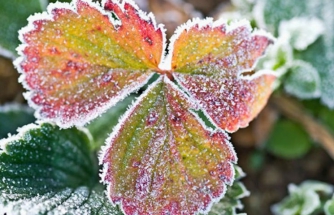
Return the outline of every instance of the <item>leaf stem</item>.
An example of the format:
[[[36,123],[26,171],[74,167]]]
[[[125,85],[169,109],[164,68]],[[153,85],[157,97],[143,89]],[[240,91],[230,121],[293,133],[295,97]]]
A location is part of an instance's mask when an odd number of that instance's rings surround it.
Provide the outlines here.
[[[168,80],[174,81],[174,78],[172,74],[173,72],[170,70],[162,70],[158,69],[160,70],[156,70],[157,73],[161,75],[165,75],[170,79]]]
[[[286,96],[279,95],[275,95],[271,97],[270,102],[279,112],[288,118],[297,122],[300,123],[309,134],[313,140],[321,144],[322,146],[334,160],[334,136],[327,127],[320,122],[315,119],[309,114],[308,114],[300,104],[291,98]]]

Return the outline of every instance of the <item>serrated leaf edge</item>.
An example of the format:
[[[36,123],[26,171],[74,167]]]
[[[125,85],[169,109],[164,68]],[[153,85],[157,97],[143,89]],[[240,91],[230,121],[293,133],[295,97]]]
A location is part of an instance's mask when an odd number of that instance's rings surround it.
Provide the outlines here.
[[[74,126],[83,126],[107,111],[110,108],[116,105],[120,101],[127,97],[130,93],[138,90],[148,82],[153,75],[153,73],[149,75],[145,81],[141,84],[133,88],[131,92],[121,94],[111,100],[98,110],[92,113],[87,114],[84,120],[76,119],[71,122],[66,124],[62,123],[61,117],[55,118],[46,118],[41,116],[41,112],[42,106],[34,104],[31,100],[32,94],[32,90],[26,82],[26,76],[24,71],[20,64],[26,59],[26,57],[23,52],[23,51],[28,45],[24,39],[24,35],[29,32],[35,30],[34,22],[39,20],[54,21],[52,12],[54,9],[61,8],[70,10],[75,13],[77,13],[77,4],[81,2],[97,10],[102,14],[107,16],[110,22],[115,26],[119,23],[112,18],[112,14],[104,10],[103,6],[107,1],[111,1],[116,4],[124,11],[124,5],[127,3],[137,9],[139,15],[143,20],[151,22],[156,30],[161,30],[163,39],[163,50],[165,50],[166,42],[166,38],[165,29],[163,24],[157,25],[153,14],[151,13],[147,14],[143,11],[135,4],[133,0],[123,0],[122,3],[114,0],[103,0],[102,5],[88,0],[74,0],[70,3],[58,2],[49,4],[46,12],[38,13],[34,14],[28,18],[28,25],[19,30],[19,39],[22,43],[16,49],[19,55],[13,63],[15,67],[20,73],[19,81],[28,91],[23,94],[24,98],[28,101],[28,105],[36,110],[34,115],[38,119],[42,119],[46,122],[52,122],[56,123],[59,127],[64,128],[68,128]],[[164,56],[164,52],[162,52],[161,61]]]
[[[31,123],[23,126],[17,129],[18,134],[17,134],[10,136],[7,138],[0,139],[0,154],[5,153],[7,153],[6,146],[11,143],[11,142],[20,140],[24,138],[25,134],[33,130],[41,129],[42,125],[46,123],[51,125],[56,126],[56,124],[45,121],[38,121],[35,123]],[[93,138],[88,129],[84,127],[79,127],[75,128],[77,129],[85,134],[90,142],[93,141]]]
[[[100,182],[107,186],[106,195],[107,195],[109,200],[113,206],[119,205],[123,213],[124,213],[123,207],[121,202],[114,203],[109,194],[110,192],[110,186],[108,186],[111,182],[105,181],[106,176],[107,176],[110,163],[103,163],[103,159],[104,160],[109,148],[113,147],[112,146],[113,139],[117,136],[123,125],[123,122],[129,118],[129,116],[133,111],[142,101],[154,87],[163,81],[171,85],[178,91],[187,98],[189,102],[194,104],[197,108],[196,103],[183,92],[166,76],[160,76],[157,80],[148,87],[145,92],[140,95],[128,108],[126,112],[120,117],[118,124],[114,127],[113,131],[110,135],[105,141],[105,145],[101,147],[99,154],[99,164],[102,165],[102,169],[100,172]],[[213,133],[216,132],[221,132],[225,134],[228,138],[226,142],[231,150],[236,160],[232,161],[228,161],[233,173],[231,179],[231,183],[223,182],[222,183],[224,187],[224,190],[221,195],[215,198],[212,198],[206,210],[200,210],[195,213],[208,213],[211,209],[214,204],[219,202],[225,195],[227,191],[227,185],[232,186],[235,179],[235,174],[234,163],[237,163],[238,158],[235,151],[233,146],[229,140],[230,138],[227,133],[223,130],[217,127],[215,130],[211,128],[206,126],[203,120],[193,111],[189,110],[196,118],[203,128]]]
[[[112,141],[118,134],[122,127],[124,122],[128,119],[131,113],[140,102],[147,96],[151,89],[153,89],[156,85],[160,83],[160,82],[162,78],[161,75],[156,81],[149,85],[147,89],[135,100],[128,107],[124,114],[120,117],[117,124],[113,129],[113,130],[109,136],[105,141],[105,144],[101,146],[98,156],[99,165],[102,165],[102,169],[101,169],[99,174],[100,178],[100,183],[104,184],[107,188],[105,191],[106,196],[108,197],[109,201],[112,205],[117,207],[118,203],[114,203],[109,194],[110,192],[110,186],[107,186],[111,183],[105,180],[105,179],[108,173],[108,168],[109,170],[110,163],[105,163],[103,162],[107,153],[108,153],[108,149],[112,147]],[[122,212],[124,213],[123,207],[120,201],[119,205]]]
[[[174,79],[180,84],[178,84],[186,93],[189,98],[196,103],[196,105],[200,107],[200,109],[208,120],[213,125],[218,129],[222,130],[223,131],[217,124],[217,123],[213,121],[213,120],[205,109],[206,108],[201,107],[200,102],[200,101],[195,98],[190,92],[187,88],[182,86],[181,81],[177,76],[173,74]],[[240,76],[240,79],[248,80],[251,81],[263,75],[271,75],[277,77],[277,73],[274,72],[274,71],[267,69],[263,69],[250,76]],[[271,87],[272,91],[277,88],[278,84],[277,83],[277,78],[274,83]],[[239,126],[239,128],[244,128],[248,126],[250,122],[248,122],[248,123],[242,126]],[[227,130],[224,130],[224,133],[225,132],[234,133]]]
[[[18,134],[11,136],[8,137],[0,140],[0,154],[5,153],[7,153],[6,146],[11,142],[22,139],[26,133],[30,131],[31,130],[40,128],[40,125],[32,123],[31,123],[17,129],[18,133]]]
[[[220,26],[224,26],[226,34],[233,31],[238,28],[243,27],[247,28],[251,32],[250,36],[263,36],[268,38],[271,42],[276,42],[276,38],[272,34],[261,29],[253,29],[251,26],[249,20],[243,19],[236,21],[228,22],[228,20],[223,19],[219,19],[215,21],[209,17],[205,19],[194,18],[179,26],[178,27],[170,39],[170,42],[168,48],[168,53],[161,63],[159,64],[159,68],[163,70],[171,70],[172,60],[174,49],[174,45],[176,41],[184,31],[188,32],[192,28],[198,26],[198,29],[200,29],[208,27],[212,29]],[[238,71],[238,76],[241,76],[243,73],[251,71],[256,67],[258,61],[265,56],[265,54],[257,58],[257,59],[252,67],[246,70]],[[254,75],[250,76],[247,76],[244,78],[249,79],[249,77],[253,77]],[[268,69],[267,72],[271,72]]]

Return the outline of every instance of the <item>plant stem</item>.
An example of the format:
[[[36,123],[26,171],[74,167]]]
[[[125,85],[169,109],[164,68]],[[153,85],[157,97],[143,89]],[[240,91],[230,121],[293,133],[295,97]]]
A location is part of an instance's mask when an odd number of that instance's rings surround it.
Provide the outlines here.
[[[271,97],[270,102],[280,113],[289,118],[301,124],[304,128],[307,131],[314,141],[320,143],[330,156],[334,159],[334,137],[327,127],[319,122],[306,112],[302,106],[297,102],[289,97],[280,95],[280,96],[275,95]]]

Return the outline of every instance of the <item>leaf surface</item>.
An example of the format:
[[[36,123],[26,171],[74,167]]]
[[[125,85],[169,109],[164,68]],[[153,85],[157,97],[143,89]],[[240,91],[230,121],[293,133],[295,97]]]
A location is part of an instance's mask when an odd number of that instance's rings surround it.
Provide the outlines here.
[[[241,178],[245,176],[245,174],[241,169],[241,168],[235,165],[234,167],[235,171],[235,180],[233,184],[227,191],[224,197],[218,202],[213,205],[208,215],[242,215],[236,212],[238,208],[240,210],[243,209],[243,205],[240,199],[250,195],[250,193],[246,188],[243,183],[239,181],[240,179]]]
[[[240,22],[228,25],[217,21],[212,23],[210,19],[203,22],[195,20],[180,28],[172,40],[172,44],[174,47],[172,54],[172,67],[175,71],[174,76],[185,89],[199,104],[217,126],[230,132],[236,131],[240,127],[245,127],[258,113],[266,103],[268,98],[272,91],[272,84],[276,77],[269,74],[258,74],[245,78],[243,73],[252,73],[253,68],[256,61],[264,52],[267,47],[271,42],[270,37],[259,32],[251,32],[251,28],[249,22]]]
[[[334,194],[333,197],[327,201],[326,202],[324,205],[324,209],[325,215],[330,215],[334,214]]]
[[[90,138],[86,132],[74,128],[65,130],[61,130],[52,124],[32,125],[32,124],[21,129],[20,133],[7,139],[3,139],[0,143],[0,204],[1,212],[8,212],[8,214],[21,214],[25,212],[28,214],[59,214],[63,213],[72,214],[99,214],[98,211],[105,211],[105,214],[115,214],[119,213],[110,203],[99,187],[98,182],[98,165],[94,154],[90,148]]]
[[[324,201],[332,196],[333,192],[333,186],[329,184],[323,182],[317,181],[304,181],[298,186],[294,184],[289,184],[288,188],[289,196],[285,197],[282,201],[278,203],[273,205],[271,209],[272,209],[273,214],[278,215],[284,214],[299,215],[304,215],[315,214],[319,213],[319,209],[323,207]]]
[[[113,206],[105,195],[104,191],[101,189],[92,189],[86,186],[82,186],[77,188],[66,188],[55,191],[48,192],[42,195],[35,196],[31,198],[20,199],[15,201],[5,201],[5,206],[0,205],[1,212],[7,212],[7,214],[15,215],[28,214],[32,215],[49,214],[63,214],[65,213],[69,215],[85,214],[96,215],[106,214],[111,215],[124,215],[120,210]],[[1,203],[1,196],[0,201]]]
[[[284,89],[290,94],[302,99],[318,98],[321,94],[321,82],[319,74],[317,70],[310,63],[303,61],[299,60],[295,60],[291,65],[288,71],[289,71],[288,75],[285,77],[284,84]]]
[[[309,19],[308,26],[302,25],[299,28],[303,28],[303,31],[310,31],[305,33],[309,37],[320,31],[322,34],[316,41],[308,46],[304,51],[296,52],[294,57],[308,62],[318,71],[320,78],[320,83],[321,93],[319,96],[323,104],[332,109],[334,109],[334,85],[332,84],[334,80],[334,32],[333,27],[327,27],[329,26],[333,26],[334,18],[332,11],[334,11],[334,1],[330,0],[321,0],[317,1],[309,0],[305,0],[296,2],[292,1],[270,0],[258,0],[256,4],[257,11],[254,11],[256,22],[262,28],[267,28],[277,35],[279,32],[279,27],[282,20],[289,20],[290,23],[297,19],[302,20]],[[319,19],[323,24],[315,26],[311,21],[316,19]],[[294,31],[301,33],[298,29],[298,25],[294,29],[290,29],[290,33],[294,33]],[[304,44],[305,42],[305,37],[304,39],[297,42]],[[324,26],[324,30],[320,29]],[[301,24],[300,20],[298,23]]]
[[[94,118],[130,93],[138,89],[145,84],[152,75],[152,71],[157,69],[162,55],[164,36],[161,26],[157,27],[151,15],[147,15],[141,11],[130,1],[123,1],[123,4],[114,3],[114,1],[105,1],[104,9],[96,3],[89,2],[85,0],[76,0],[71,5],[67,3],[57,3],[48,5],[48,13],[38,14],[29,18],[29,25],[21,31],[20,38],[23,43],[20,47],[21,57],[15,62],[22,74],[21,78],[29,92],[26,97],[37,110],[37,117],[52,119],[59,125],[63,127],[69,127],[73,125],[82,125]]]
[[[267,150],[273,154],[280,157],[287,159],[296,159],[302,157],[312,148],[312,144],[311,140],[308,135],[299,124],[286,120],[280,120],[276,122],[276,123],[267,141],[266,146]]]
[[[104,163],[104,173],[101,178],[109,184],[108,193],[113,203],[121,203],[123,209],[126,214],[163,214],[168,212],[172,214],[194,214],[195,212],[206,211],[211,207],[211,203],[220,199],[225,192],[226,184],[232,184],[234,177],[234,171],[231,162],[236,162],[236,156],[228,140],[228,136],[221,130],[212,131],[206,128],[199,118],[194,115],[190,109],[198,109],[174,84],[165,77],[157,80],[137,101],[128,111],[123,118],[123,122],[115,129],[107,142],[108,144],[99,162]]]

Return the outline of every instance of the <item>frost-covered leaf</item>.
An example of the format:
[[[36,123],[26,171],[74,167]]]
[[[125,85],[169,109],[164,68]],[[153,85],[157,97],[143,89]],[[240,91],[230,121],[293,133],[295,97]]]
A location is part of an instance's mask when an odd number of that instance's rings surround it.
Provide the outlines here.
[[[298,53],[298,57],[304,60],[309,62],[316,68],[319,73],[321,81],[321,99],[322,103],[326,105],[333,110],[334,106],[334,75],[334,30],[332,37],[324,38],[324,37],[318,40],[313,44],[309,48],[303,52]],[[333,3],[333,10],[334,8],[334,1]],[[333,21],[334,24],[334,18]],[[327,44],[330,43],[332,44]]]
[[[295,21],[304,19],[303,23],[305,23],[304,21],[308,19],[313,20],[319,19],[325,22],[325,27],[322,23],[321,26],[315,26],[316,29],[309,28],[310,26],[304,26],[303,31],[309,31],[309,34],[318,34],[320,29],[321,33],[322,32],[321,28],[326,27],[326,20],[331,20],[334,18],[332,13],[329,11],[332,11],[332,0],[320,0],[316,1],[310,0],[293,1],[271,0],[257,0],[253,11],[254,13],[254,17],[259,27],[266,29],[272,32],[276,35],[278,35],[280,25],[282,21],[286,21],[295,19]],[[311,21],[313,23],[307,23],[307,25],[311,25],[314,27],[315,22]],[[294,26],[302,23],[295,23]]]
[[[177,80],[185,89],[200,105],[216,125],[223,129],[231,132],[235,131],[240,127],[245,127],[258,113],[266,103],[268,98],[272,91],[272,84],[276,77],[269,74],[258,73],[252,76],[242,77],[244,72],[252,72],[255,62],[264,52],[272,40],[266,35],[257,31],[252,33],[251,28],[249,23],[245,21],[234,23],[229,25],[220,21],[213,22],[209,19],[204,21],[195,20],[178,29],[178,33],[172,38],[172,44],[175,48],[171,51],[172,55],[172,69],[175,71],[174,76]]]
[[[211,209],[208,215],[237,215],[236,209],[242,209],[243,205],[240,200],[240,199],[250,195],[250,193],[243,184],[240,180],[239,182],[240,178],[244,177],[244,174],[240,167],[239,167],[235,165],[234,168],[236,173],[235,174],[235,180],[236,180],[231,187],[229,187],[224,197],[219,202],[214,204]]]
[[[50,124],[35,125],[31,124],[21,128],[19,134],[3,140],[1,142],[0,166],[1,176],[0,186],[2,191],[8,195],[8,198],[29,197],[33,195],[42,194],[50,191],[68,187],[76,187],[82,185],[90,186],[97,181],[97,166],[94,154],[90,151],[89,138],[85,132],[74,128],[73,129],[61,130],[55,126]]]
[[[208,215],[237,215],[236,209],[241,209],[243,208],[243,204],[241,203],[240,198],[245,198],[243,197],[249,196],[249,192],[241,182],[235,182],[232,186],[228,188],[227,192],[224,197],[224,198],[219,201],[219,202],[214,204],[211,209]]]
[[[284,87],[287,92],[299,98],[303,99],[318,98],[321,94],[321,83],[318,71],[309,63],[304,61],[294,60],[293,65],[289,68],[289,72],[286,77],[284,83]]]
[[[289,196],[284,199],[279,203],[274,205],[272,208],[272,212],[276,215],[309,215],[319,209],[322,205],[322,201],[329,196],[331,196],[333,192],[333,186],[322,182],[314,181],[304,181],[301,185],[297,186],[291,183],[288,187],[289,192]]]
[[[180,27],[171,40],[171,45],[172,49],[171,56],[172,69],[178,73],[196,75],[214,76],[219,74],[223,76],[228,76],[231,72],[233,76],[251,71],[255,62],[264,52],[268,45],[272,43],[271,37],[260,31],[256,31],[252,33],[252,29],[249,22],[245,20],[229,24],[226,24],[222,19],[214,22],[210,19],[202,20],[195,19]]]
[[[7,137],[8,134],[15,134],[17,129],[20,127],[33,122],[35,121],[35,119],[33,115],[33,110],[29,107],[18,104],[5,104],[7,105],[0,106],[0,139]]]
[[[305,16],[307,17],[305,13],[308,11],[308,4],[313,4],[313,5],[317,4],[315,1],[311,0],[292,1],[272,0],[257,0],[255,7],[253,11],[254,17],[257,23],[261,28],[265,28],[272,32],[277,36],[278,34],[278,30],[281,20],[289,20],[295,17],[301,16]]]
[[[279,33],[280,37],[283,37],[289,41],[293,48],[297,50],[305,50],[309,45],[313,43],[318,39],[320,35],[322,35],[325,29],[324,23],[319,19],[315,17],[311,18],[301,17],[296,17],[288,21],[282,21],[279,26]]]
[[[301,59],[310,63],[318,71],[321,81],[321,94],[320,96],[322,103],[333,109],[334,107],[334,60],[334,27],[334,17],[333,13],[334,9],[334,1],[330,0],[320,0],[316,1],[312,0],[294,1],[268,0],[258,0],[255,7],[254,14],[258,25],[262,28],[266,28],[278,35],[278,31],[281,21],[286,20],[286,21],[294,19],[304,19],[306,18],[312,20],[321,20],[322,24],[316,27],[310,28],[308,23],[304,26],[302,31],[309,31],[302,34],[311,35],[318,35],[319,31],[324,25],[324,30],[321,37],[319,38],[304,51],[296,52],[294,57],[297,59]],[[303,40],[298,42],[306,44]],[[301,17],[299,18],[293,18],[295,17]]]
[[[324,209],[325,215],[334,215],[334,195],[330,200],[326,201],[325,206],[324,204]]]
[[[108,110],[108,111],[92,121],[87,127],[92,135],[94,140],[93,143],[95,145],[92,147],[97,149],[102,146],[114,127],[118,123],[119,119],[124,113],[129,105],[133,102],[136,97],[134,95],[130,95],[129,97],[118,103],[113,107]]]
[[[18,36],[18,30],[28,23],[26,20],[28,16],[36,12],[40,12],[45,9],[48,0],[11,0],[9,1],[2,1],[0,5],[0,55],[3,55],[7,57],[15,58],[17,54],[15,50],[19,43]]]
[[[85,131],[74,128],[65,130],[61,130],[55,126],[50,124],[32,125],[21,128],[20,133],[7,139],[3,139],[0,143],[0,173],[1,207],[9,214],[22,214],[25,210],[29,214],[43,214],[47,212],[54,214],[69,212],[69,214],[98,214],[98,210],[105,210],[110,212],[110,214],[116,214],[116,209],[109,203],[102,190],[93,189],[98,183],[98,165],[94,154],[90,148],[90,136]]]
[[[312,143],[309,136],[303,128],[299,125],[291,121],[285,120],[279,120],[275,125],[273,129],[267,142],[266,147],[271,153],[280,157],[290,159],[302,157],[304,155],[311,149]]]
[[[285,74],[293,61],[293,50],[290,44],[283,38],[278,38],[280,39],[276,40],[275,44],[269,47],[265,56],[259,60],[256,66],[258,70],[262,69],[275,71],[278,77],[284,74]]]
[[[29,91],[26,96],[32,106],[37,108],[37,117],[51,119],[64,128],[74,125],[82,125],[94,118],[122,99],[127,95],[145,84],[152,74],[152,70],[157,69],[162,55],[164,40],[164,34],[161,26],[156,26],[153,17],[139,10],[132,1],[125,1],[121,4],[110,0],[104,1],[104,9],[96,3],[84,0],[75,0],[72,4],[64,3],[49,4],[47,13],[35,15],[29,18],[29,25],[21,30],[20,37],[23,44],[19,47],[21,57],[15,62],[22,74],[21,79]]]
[[[94,189],[84,186],[76,188],[66,188],[55,191],[50,192],[30,198],[21,199],[16,201],[6,201],[4,205],[0,205],[0,211],[12,215],[19,215],[26,214],[33,215],[48,214],[87,215],[121,215],[123,214],[120,210],[113,206],[111,204],[106,195],[104,191],[100,189]],[[1,202],[1,196],[0,199]]]
[[[207,211],[210,207],[212,202],[217,201],[222,197],[226,189],[226,184],[232,184],[234,177],[234,170],[231,162],[236,162],[236,156],[232,147],[229,142],[227,134],[220,130],[214,131],[204,127],[204,123],[189,109],[197,109],[194,103],[171,82],[166,77],[157,79],[127,112],[123,118],[123,122],[114,130],[107,142],[108,143],[99,161],[104,164],[102,179],[109,184],[108,193],[113,203],[120,203],[126,214],[145,214],[149,212],[153,214],[193,214],[198,211]]]

